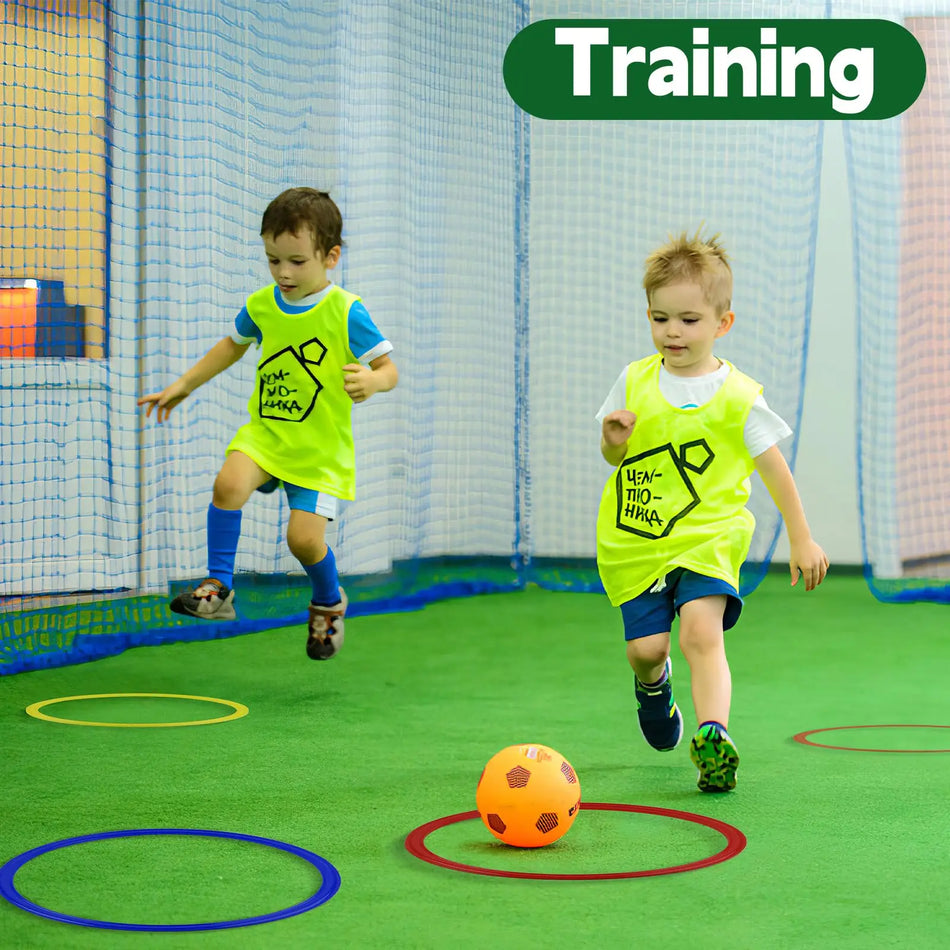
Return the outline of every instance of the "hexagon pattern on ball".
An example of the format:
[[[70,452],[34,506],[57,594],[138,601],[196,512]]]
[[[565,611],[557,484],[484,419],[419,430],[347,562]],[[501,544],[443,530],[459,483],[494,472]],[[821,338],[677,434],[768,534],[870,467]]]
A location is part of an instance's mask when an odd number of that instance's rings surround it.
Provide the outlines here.
[[[476,804],[483,823],[495,838],[509,845],[525,848],[542,847],[560,839],[571,827],[579,810],[581,795],[580,782],[571,764],[557,751],[541,744],[523,744],[506,747],[494,755],[485,766],[476,788]]]

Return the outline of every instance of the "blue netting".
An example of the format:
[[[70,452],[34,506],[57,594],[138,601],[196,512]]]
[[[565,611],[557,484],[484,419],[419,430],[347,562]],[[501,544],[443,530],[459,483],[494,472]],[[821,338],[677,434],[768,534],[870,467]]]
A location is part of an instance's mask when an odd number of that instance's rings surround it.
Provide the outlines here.
[[[83,353],[0,359],[0,444],[2,448],[0,673],[95,658],[136,644],[225,635],[303,619],[307,580],[284,544],[287,508],[281,495],[256,496],[245,510],[237,568],[239,623],[209,626],[168,613],[167,594],[205,573],[205,513],[225,445],[243,420],[254,368],[250,357],[195,392],[162,427],[144,423],[134,400],[167,385],[228,331],[248,292],[269,281],[258,235],[262,209],[283,187],[306,184],[328,189],[343,210],[345,247],[337,279],[360,296],[395,349],[400,385],[356,408],[357,497],[328,535],[351,598],[351,613],[414,608],[437,596],[516,588],[529,582],[583,589],[599,587],[593,565],[596,504],[605,477],[594,414],[623,363],[651,351],[640,282],[645,254],[672,230],[720,230],[735,263],[737,323],[721,352],[763,383],[769,403],[798,430],[810,315],[821,146],[819,123],[562,123],[531,120],[506,96],[501,65],[508,41],[531,20],[576,14],[558,2],[482,4],[403,0],[303,4],[221,0],[199,12],[185,2],[42,3],[19,0],[4,5],[3,137],[21,142],[1,162],[3,246],[26,248],[16,263],[4,254],[0,276],[62,282],[66,306],[81,306],[85,337]],[[824,17],[825,3],[724,3],[593,3],[586,17]],[[774,550],[780,519],[758,481],[751,504],[759,524],[742,587],[754,589]],[[40,136],[31,126],[40,110],[71,131]],[[31,225],[42,207],[52,223],[41,230]],[[794,462],[795,438],[782,447]]]

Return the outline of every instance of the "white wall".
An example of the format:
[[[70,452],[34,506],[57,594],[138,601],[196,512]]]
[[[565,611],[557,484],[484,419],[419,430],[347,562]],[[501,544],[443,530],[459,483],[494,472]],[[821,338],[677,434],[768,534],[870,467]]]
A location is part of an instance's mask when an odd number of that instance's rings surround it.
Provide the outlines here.
[[[851,219],[842,123],[826,122],[825,127],[813,306],[799,447],[794,473],[813,535],[826,552],[832,564],[862,564],[856,461],[856,365],[857,355]],[[775,552],[775,562],[787,561],[789,549],[784,529]]]

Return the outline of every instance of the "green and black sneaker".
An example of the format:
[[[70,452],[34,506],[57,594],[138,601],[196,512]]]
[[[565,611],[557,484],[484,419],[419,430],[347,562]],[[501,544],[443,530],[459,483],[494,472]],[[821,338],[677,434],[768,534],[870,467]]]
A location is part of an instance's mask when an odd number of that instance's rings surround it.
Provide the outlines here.
[[[704,792],[728,792],[736,787],[736,774],[739,762],[739,755],[734,743],[723,726],[716,722],[707,722],[702,724],[690,742],[690,759],[698,770],[698,788]]]

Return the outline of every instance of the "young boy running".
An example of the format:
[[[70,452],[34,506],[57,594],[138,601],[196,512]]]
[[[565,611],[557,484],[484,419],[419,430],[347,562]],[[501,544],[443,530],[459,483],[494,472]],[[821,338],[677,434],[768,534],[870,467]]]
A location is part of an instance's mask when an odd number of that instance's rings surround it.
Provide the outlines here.
[[[352,404],[395,387],[399,374],[388,354],[393,349],[374,324],[360,298],[331,283],[327,274],[340,260],[343,218],[329,194],[309,188],[292,188],[278,195],[264,211],[260,233],[274,283],[252,294],[236,318],[234,330],[165,390],[139,399],[160,423],[194,390],[239,360],[255,341],[260,350],[256,384],[249,403],[250,421],[240,428],[226,449],[226,458],[216,478],[207,517],[208,577],[193,590],[174,597],[172,611],[210,620],[235,619],[233,577],[243,507],[255,490],[268,493],[283,485],[290,509],[287,544],[308,575],[312,585],[306,652],[310,658],[323,661],[334,656],[343,643],[347,596],[339,585],[334,554],[325,542],[326,523],[337,516],[339,501],[354,499],[355,463],[351,423]]]
[[[654,251],[647,259],[643,283],[656,354],[626,366],[596,416],[602,424],[601,454],[616,470],[603,489],[597,523],[598,570],[611,603],[621,608],[627,657],[632,668],[640,728],[649,744],[660,752],[675,749],[683,734],[683,720],[671,690],[670,633],[674,616],[679,615],[679,643],[690,668],[693,700],[699,727],[690,744],[690,756],[698,771],[698,788],[705,792],[725,792],[735,788],[739,754],[727,731],[731,698],[731,677],[722,632],[734,626],[740,614],[739,572],[750,546],[755,520],[747,507],[752,469],[757,470],[786,523],[793,586],[801,573],[807,591],[816,588],[829,568],[826,554],[812,538],[793,478],[777,444],[792,431],[766,404],[759,384],[713,353],[714,342],[732,328],[732,274],[726,253],[716,239],[683,234]]]

